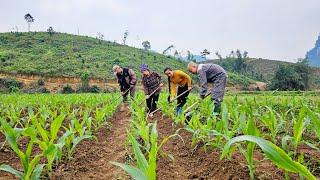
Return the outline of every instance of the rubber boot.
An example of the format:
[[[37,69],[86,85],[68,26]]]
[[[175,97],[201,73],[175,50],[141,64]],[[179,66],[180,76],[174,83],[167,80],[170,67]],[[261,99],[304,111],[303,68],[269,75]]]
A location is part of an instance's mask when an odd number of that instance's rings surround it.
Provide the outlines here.
[[[181,115],[182,111],[182,107],[176,107],[176,113],[177,117],[179,115]]]
[[[191,112],[187,112],[185,115],[185,121],[186,125],[188,125],[192,117],[192,113]]]
[[[215,104],[212,111],[212,115],[219,115],[221,111],[221,105],[217,105]]]

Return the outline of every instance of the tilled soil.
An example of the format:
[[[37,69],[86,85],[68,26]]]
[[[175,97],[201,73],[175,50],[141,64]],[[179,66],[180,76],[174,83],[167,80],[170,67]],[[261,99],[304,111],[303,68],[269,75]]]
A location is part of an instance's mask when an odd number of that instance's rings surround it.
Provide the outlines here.
[[[127,138],[126,128],[130,120],[130,116],[127,105],[122,105],[119,111],[117,111],[109,121],[112,124],[111,127],[107,126],[104,126],[98,130],[95,134],[97,141],[93,140],[88,140],[84,141],[78,145],[74,154],[74,158],[70,161],[62,162],[56,169],[52,175],[50,179],[128,179],[128,177],[122,170],[115,166],[109,163],[109,161],[124,162],[126,157],[127,152],[125,146],[125,142]]]
[[[127,152],[125,143],[127,139],[126,128],[130,121],[130,113],[127,105],[124,105],[108,120],[113,126],[103,125],[95,134],[97,140],[85,140],[78,145],[71,160],[62,162],[57,166],[51,174],[51,179],[130,179],[124,171],[108,162],[113,161],[125,163],[128,159],[128,155],[132,152]],[[180,179],[249,179],[249,172],[246,161],[241,153],[235,153],[230,160],[226,159],[220,160],[221,151],[210,148],[205,152],[201,145],[195,149],[191,146],[192,134],[182,129],[178,131],[183,141],[177,136],[169,140],[162,148],[157,164],[157,179],[163,180]],[[256,168],[255,175],[256,179],[284,179],[283,171],[278,169],[269,161],[265,159],[261,152],[257,150],[254,155]],[[182,126],[172,126],[172,120],[164,116],[160,113],[156,113],[154,117],[148,120],[151,122],[157,121],[157,127],[159,135],[159,141],[175,133],[177,129],[182,128]],[[16,157],[14,153],[9,150],[5,152],[0,151],[0,164],[5,163],[18,167],[20,162]],[[12,175],[0,171],[0,179],[14,179]],[[291,175],[291,179],[298,179],[297,175]],[[0,133],[0,143],[4,138]],[[170,155],[174,158],[169,158]]]
[[[191,147],[192,134],[183,129],[179,131],[180,136],[183,138],[184,142],[178,137],[176,137],[167,142],[162,149],[165,155],[167,153],[172,155],[174,159],[166,157],[160,157],[157,164],[157,178],[162,180],[175,179],[218,179],[216,180],[225,179],[249,179],[249,172],[245,160],[241,154],[236,152],[230,160],[226,159],[220,160],[221,152],[210,148],[205,152],[203,147],[195,148]],[[158,116],[156,118],[162,120],[158,120],[158,129],[161,139],[175,133],[176,130],[183,127],[172,127],[172,121],[168,118]],[[259,177],[263,179],[282,179],[282,173],[278,171],[276,167],[275,168],[271,162],[267,162],[264,168],[267,168],[262,171],[257,170],[256,177]],[[269,170],[272,174],[266,174]]]

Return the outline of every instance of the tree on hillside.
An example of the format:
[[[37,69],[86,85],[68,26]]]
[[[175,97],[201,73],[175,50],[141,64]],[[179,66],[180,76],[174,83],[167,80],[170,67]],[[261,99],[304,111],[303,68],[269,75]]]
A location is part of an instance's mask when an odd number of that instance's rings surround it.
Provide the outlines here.
[[[282,65],[281,64],[276,72],[274,77],[271,82],[271,89],[288,90],[306,90],[310,88],[311,74],[311,70],[308,64],[306,59],[300,59],[297,63],[293,65],[286,65],[288,66]]]
[[[206,58],[207,55],[210,55],[211,51],[210,53],[207,49],[204,49],[201,53],[200,51],[201,56],[205,58]]]
[[[129,32],[130,31],[126,30],[123,37],[123,45],[126,45],[126,41],[129,34]]]
[[[164,56],[165,55],[173,48],[175,47],[172,45],[168,46],[163,52]]]
[[[248,58],[248,52],[246,51],[244,51],[243,56],[244,59]]]
[[[188,49],[187,54],[187,59],[188,61],[192,61],[194,56],[193,55]]]
[[[244,73],[245,69],[247,68],[246,59],[245,57],[244,59],[244,55],[242,55],[240,50],[238,48],[235,53],[236,54],[236,58],[234,64],[234,71],[238,72],[239,73]],[[246,55],[247,57],[247,54]]]
[[[235,58],[237,56],[234,54],[237,54],[233,51],[235,50],[232,50],[229,55],[230,58]]]
[[[100,44],[104,39],[104,35],[102,33],[98,32],[97,35],[97,37],[96,37],[99,41]]]
[[[303,58],[305,59],[298,59],[298,61],[295,65],[295,71],[300,75],[302,83],[304,87],[304,89],[309,89],[311,85],[312,73],[312,71],[309,65],[307,58]]]
[[[180,60],[180,53],[176,50],[175,49],[174,56],[175,58],[179,60]]]
[[[28,32],[30,32],[30,27],[32,22],[33,24],[34,20],[34,18],[30,15],[32,14],[27,13],[24,17],[27,22],[28,26]]]
[[[217,57],[221,60],[223,59],[221,54],[217,51],[216,53],[215,53]]]
[[[51,37],[55,32],[52,26],[50,26],[47,30],[47,32]]]
[[[151,49],[151,45],[149,41],[144,41],[143,40],[142,45],[145,51],[146,50],[147,51]]]

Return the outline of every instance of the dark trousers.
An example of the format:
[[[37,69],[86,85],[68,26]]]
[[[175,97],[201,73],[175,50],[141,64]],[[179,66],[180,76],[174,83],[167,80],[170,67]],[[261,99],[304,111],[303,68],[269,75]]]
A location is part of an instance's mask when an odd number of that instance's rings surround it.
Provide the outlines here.
[[[188,85],[186,83],[186,85],[182,87],[178,87],[178,89],[177,96],[178,96],[183,93],[184,94],[177,99],[177,105],[178,103],[177,107],[182,107],[186,104],[187,98],[189,94],[189,91],[185,93],[184,93],[185,91],[189,90],[188,89]]]
[[[130,95],[131,99],[134,99],[135,91],[135,86],[132,87],[129,87],[130,89],[128,92],[123,95],[123,101],[127,101],[127,97],[130,91]],[[128,90],[127,88],[125,91],[124,89],[124,92]]]
[[[150,97],[150,98],[146,100],[147,108],[148,108],[148,112],[150,113],[156,110],[157,108],[157,102],[159,98],[159,92],[158,94],[154,94],[151,96]]]

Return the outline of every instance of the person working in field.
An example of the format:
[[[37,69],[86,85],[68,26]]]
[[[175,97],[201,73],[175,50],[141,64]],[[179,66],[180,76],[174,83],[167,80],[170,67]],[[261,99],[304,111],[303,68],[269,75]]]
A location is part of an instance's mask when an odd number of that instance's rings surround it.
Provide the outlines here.
[[[227,78],[227,74],[225,70],[220,66],[219,65],[210,63],[211,64],[199,64],[199,65],[193,62],[190,62],[187,67],[189,72],[198,75],[199,82],[200,86],[200,96],[203,100],[203,97],[204,99],[208,89],[208,83],[212,83],[215,85],[214,86],[211,90],[211,98],[214,102],[214,106],[213,113],[220,113],[221,109],[221,104],[223,100]]]
[[[148,66],[147,64],[143,64],[140,66],[140,70],[143,76],[142,81],[142,83],[146,97],[146,102],[148,110],[149,116],[152,117],[153,117],[153,113],[157,108],[157,103],[162,86],[163,88],[163,83],[161,77],[158,73],[150,71]]]
[[[191,77],[182,71],[180,70],[172,70],[172,69],[167,67],[167,68],[164,69],[164,73],[168,76],[168,83],[170,96],[169,97],[169,102],[170,102],[175,98],[178,96],[177,100],[176,115],[180,115],[182,111],[182,107],[186,104],[187,98],[189,94],[189,91],[192,89],[191,80],[192,82]],[[178,85],[178,89],[177,87]]]
[[[117,77],[118,82],[120,87],[121,94],[123,97],[123,102],[127,101],[127,97],[130,90],[130,94],[132,100],[133,99],[135,94],[135,88],[137,81],[137,79],[135,73],[132,69],[127,68],[123,68],[117,65],[114,65],[113,67],[113,71]]]

